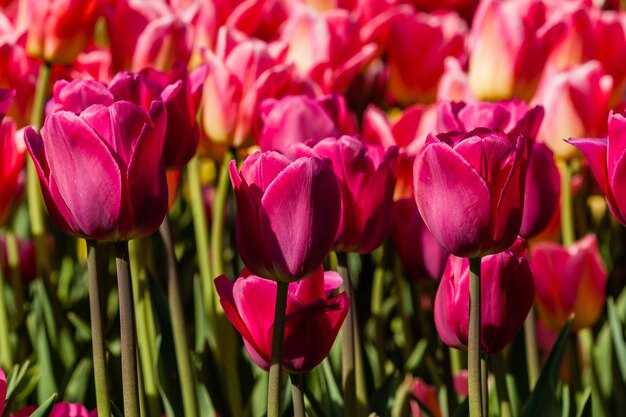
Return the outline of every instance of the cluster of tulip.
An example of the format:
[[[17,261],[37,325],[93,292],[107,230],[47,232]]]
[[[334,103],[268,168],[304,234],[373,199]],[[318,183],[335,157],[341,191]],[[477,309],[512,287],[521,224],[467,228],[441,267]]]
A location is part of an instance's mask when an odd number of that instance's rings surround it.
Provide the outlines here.
[[[626,232],[626,191],[619,191],[626,163],[626,14],[615,1],[477,0],[0,0],[0,416],[68,417],[111,416],[354,417],[485,416],[624,415],[626,408],[620,394],[626,383]],[[284,395],[283,370],[290,375],[291,395]]]

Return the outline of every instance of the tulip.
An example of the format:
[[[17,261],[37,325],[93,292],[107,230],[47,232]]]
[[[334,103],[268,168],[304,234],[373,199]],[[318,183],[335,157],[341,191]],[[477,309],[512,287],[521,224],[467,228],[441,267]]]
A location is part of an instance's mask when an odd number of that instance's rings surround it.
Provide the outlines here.
[[[595,31],[595,54],[594,58],[601,62],[603,67],[608,75],[612,77],[614,86],[611,104],[613,105],[623,98],[620,96],[626,82],[626,58],[621,54],[614,52],[626,48],[626,16],[623,11],[615,11],[591,9],[590,12]]]
[[[84,405],[76,403],[61,402],[56,404],[55,404],[50,412],[49,417],[97,417],[97,412],[94,410],[91,414]]]
[[[429,277],[437,282],[441,277],[449,254],[447,250],[442,247],[427,227],[420,215],[413,198],[405,198],[394,202],[390,232],[393,244],[410,278],[417,280]]]
[[[315,272],[332,246],[339,226],[341,203],[338,184],[329,161],[312,157],[303,157],[292,161],[278,153],[272,151],[262,153],[258,152],[247,158],[238,173],[234,160],[230,166],[230,176],[234,191],[237,207],[236,235],[239,253],[246,267],[253,273],[265,278],[288,282],[299,280]]]
[[[336,250],[347,252],[354,251],[362,253],[370,252],[380,245],[385,237],[390,225],[397,157],[397,147],[392,147],[385,151],[381,145],[365,143],[353,137],[343,136],[339,138],[325,138],[310,149],[299,148],[300,152],[330,159],[340,186],[341,196],[341,218],[334,245]]]
[[[481,1],[475,15],[470,36],[469,83],[474,94],[481,100],[495,100],[516,97],[527,100],[532,97],[540,79],[547,57],[565,29],[563,22],[546,21],[546,7],[542,0],[529,0],[510,2],[495,0]]]
[[[468,133],[429,135],[422,153],[416,159],[414,169],[414,187],[417,206],[424,221],[441,245],[457,256],[478,257],[499,252],[509,247],[518,235],[522,221],[524,188],[526,172],[526,138],[522,135],[511,137],[499,130],[477,129]]]
[[[322,139],[332,136],[338,136],[342,133],[349,134],[356,134],[356,117],[347,109],[347,105],[343,96],[333,95],[317,98],[311,98],[305,95],[284,96],[281,100],[269,99],[265,100],[261,106],[263,125],[258,143],[262,150],[275,150],[285,153],[289,152],[289,146],[296,143],[306,143],[313,145]]]
[[[521,329],[532,305],[535,293],[531,269],[526,256],[526,248],[522,240],[518,239],[512,247],[500,253],[481,258],[481,276],[480,281],[482,302],[481,313],[481,351],[492,354],[500,351],[513,340]],[[450,255],[435,298],[434,317],[436,328],[443,342],[452,347],[461,348],[467,346],[469,321],[469,260]]]
[[[422,379],[418,377],[413,380],[411,384],[411,392],[420,403],[411,398],[410,405],[412,417],[424,417],[426,414],[434,417],[443,416],[438,398],[437,387],[429,385]],[[467,370],[461,370],[453,376],[453,384],[456,394],[461,398],[467,397],[468,386],[468,379]],[[430,414],[424,413],[421,408],[425,406],[426,411]]]
[[[55,222],[64,232],[84,238],[111,241],[125,240],[146,236],[158,228],[167,211],[167,187],[162,154],[166,117],[163,104],[155,100],[148,111],[129,102],[119,101],[109,105],[92,105],[79,114],[66,111],[58,111],[47,116],[40,136],[33,128],[26,128],[25,135],[28,150],[35,163],[46,205]]]
[[[15,122],[9,118],[4,118],[12,99],[14,92],[2,89],[0,89],[0,155],[2,155],[2,163],[0,166],[0,225],[5,222],[13,206],[15,201],[19,199],[23,189],[23,178],[21,175],[25,160],[25,148],[21,139],[16,133],[16,129]]]
[[[607,273],[599,252],[597,238],[593,235],[588,235],[567,248],[552,242],[539,242],[531,249],[531,264],[535,283],[539,316],[544,325],[554,331],[559,331],[574,313],[573,330],[592,326],[601,315],[606,297],[605,292],[607,280]]]
[[[389,94],[394,101],[404,105],[416,103],[433,103],[436,99],[438,83],[444,70],[444,62],[447,57],[463,58],[465,51],[465,43],[467,31],[465,22],[454,12],[441,12],[432,15],[418,12],[419,13],[402,14],[394,21],[389,48]]]
[[[0,415],[3,415],[6,399],[7,381],[4,373],[2,369],[0,367]]]
[[[26,44],[26,48],[30,56],[47,61],[65,65],[73,63],[76,58],[85,48],[88,42],[92,37],[96,20],[99,16],[101,4],[99,0],[49,0],[44,2],[32,0],[20,0],[20,17],[28,27],[28,32]]]
[[[559,206],[560,198],[560,175],[557,167],[554,161],[553,155],[549,148],[543,144],[536,142],[533,145],[528,162],[524,199],[524,209],[522,223],[519,234],[525,238],[533,237],[547,228],[554,214]]]
[[[19,260],[19,276],[22,282],[26,285],[30,284],[36,277],[36,269],[35,244],[33,240],[22,239],[22,238],[17,237],[17,245]],[[0,235],[0,267],[1,267],[5,277],[10,276],[11,270],[8,261],[8,254],[7,241],[5,235]]]
[[[589,61],[581,66],[562,72],[543,82],[532,102],[543,105],[546,110],[546,115],[537,136],[538,140],[546,144],[554,153],[558,157],[564,159],[572,158],[578,154],[577,150],[563,141],[571,137],[599,137],[605,135],[609,101],[612,91],[613,82],[610,76],[606,75],[599,61]]]
[[[350,304],[348,295],[344,292],[336,296],[332,296],[342,283],[341,277],[334,271],[325,272],[319,264],[311,276],[298,282],[290,283],[288,289],[282,362],[282,368],[291,373],[308,372],[318,365],[327,355],[348,312]],[[276,299],[276,282],[259,277],[244,269],[237,280],[233,282],[222,275],[215,280],[215,285],[220,298],[220,302],[227,317],[242,336],[246,350],[255,364],[266,371],[269,369],[270,363],[274,322],[274,307]]]
[[[624,180],[623,170],[624,166],[624,160],[623,156],[626,151],[626,117],[622,114],[610,112],[608,123],[608,139],[571,139],[566,141],[581,150],[588,162],[596,180],[605,195],[610,211],[621,224],[626,225],[626,194],[622,191]]]

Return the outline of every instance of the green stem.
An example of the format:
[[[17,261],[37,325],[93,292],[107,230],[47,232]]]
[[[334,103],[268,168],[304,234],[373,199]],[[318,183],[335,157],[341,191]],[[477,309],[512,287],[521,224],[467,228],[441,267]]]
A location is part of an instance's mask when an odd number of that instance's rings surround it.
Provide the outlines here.
[[[184,415],[190,417],[195,417],[199,414],[197,408],[195,379],[192,371],[187,338],[185,332],[185,321],[183,305],[179,285],[179,279],[177,267],[177,262],[174,250],[169,218],[166,216],[160,227],[160,233],[164,244],[166,255],[168,271],[167,277],[168,287],[168,300],[170,311],[175,350],[184,409]]]
[[[560,169],[561,177],[561,230],[563,246],[569,246],[575,241],[575,231],[573,217],[573,211],[571,187],[571,179],[572,177],[571,168],[567,160],[559,160],[557,162]]]
[[[353,417],[357,415],[356,394],[355,357],[354,323],[353,316],[355,307],[352,288],[352,284],[347,261],[347,254],[340,251],[337,255],[337,269],[343,280],[342,288],[348,295],[350,299],[350,307],[342,327],[342,383],[344,399],[344,415],[347,417]]]
[[[480,343],[481,315],[481,288],[480,284],[481,268],[481,258],[470,258],[470,312],[468,338],[468,382],[469,408],[471,417],[484,417],[483,403],[482,398],[482,389]]]
[[[7,263],[9,267],[11,275],[10,277],[15,297],[16,309],[16,321],[18,324],[22,322],[24,315],[24,298],[23,283],[20,276],[20,269],[19,248],[16,236],[12,226],[8,226],[6,233]]]
[[[7,311],[7,308],[5,300],[5,292],[4,285],[5,281],[4,276],[4,272],[0,266],[0,366],[4,369],[9,369],[13,364],[12,350],[10,342],[10,328]]]
[[[156,330],[154,324],[153,307],[144,266],[144,262],[142,258],[142,246],[140,240],[131,240],[129,244],[129,252],[134,305],[138,346],[138,350],[140,369],[140,394],[140,410],[141,416],[157,417],[161,415],[161,402],[154,373],[157,358],[156,347]]]
[[[492,356],[492,367],[494,371],[496,382],[496,386],[500,408],[500,412],[499,416],[504,417],[512,417],[511,407],[506,380],[505,361],[502,352]]]
[[[194,232],[196,243],[196,251],[198,259],[198,263],[206,309],[210,319],[212,328],[217,329],[214,320],[215,315],[211,313],[215,304],[212,280],[213,276],[209,259],[209,243],[208,226],[200,176],[200,163],[199,158],[196,154],[190,161],[187,167],[189,191],[190,202],[194,227]],[[214,339],[209,336],[208,341],[211,348],[214,352],[218,352]]]
[[[124,412],[124,417],[139,417],[138,380],[137,372],[135,319],[134,317],[133,294],[130,273],[130,267],[128,259],[128,242],[125,241],[115,242],[116,254],[116,261],[119,297],[120,328],[121,338],[121,355],[122,381]]]
[[[525,350],[526,350],[527,367],[529,387],[530,391],[532,391],[540,375],[540,368],[536,332],[534,306],[530,310],[528,315],[524,324]]]
[[[224,157],[220,170],[218,180],[215,196],[212,206],[211,254],[211,258],[213,266],[213,275],[218,276],[224,273],[224,229],[225,211],[231,187],[229,177],[229,165],[234,156],[233,152],[227,152]]]
[[[405,362],[409,356],[414,346],[414,339],[412,330],[411,317],[413,316],[410,305],[410,288],[407,288],[407,283],[405,278],[402,273],[402,265],[398,255],[396,255],[394,261],[394,280],[398,301],[398,305],[405,341],[403,350]],[[418,305],[416,314],[420,317],[420,321],[424,319],[422,310],[419,304],[421,299],[419,297],[417,301]],[[425,329],[426,325],[422,327],[422,329],[427,338],[428,334]]]
[[[88,268],[88,278],[92,341],[93,364],[96,395],[97,414],[100,416],[110,416],[111,414],[107,373],[105,341],[104,336],[102,311],[96,249],[96,242],[92,240],[87,240],[87,246],[88,256],[87,260]]]
[[[387,359],[385,349],[385,333],[384,318],[382,312],[382,307],[384,296],[384,288],[386,271],[383,264],[384,256],[382,252],[384,249],[384,245],[372,255],[378,255],[373,257],[376,267],[373,276],[371,300],[370,306],[372,319],[374,322],[374,345],[377,351],[378,367],[378,371],[374,383],[377,388],[380,384],[385,377],[385,366]]]
[[[267,417],[280,417],[281,392],[281,379],[282,359],[284,335],[286,310],[288,287],[288,283],[277,280],[277,288],[275,310],[272,345],[272,350],[269,373],[267,406],[268,412]]]
[[[306,417],[304,399],[303,391],[304,393],[303,382],[303,374],[290,374],[291,379],[292,397],[294,412],[294,417]]]

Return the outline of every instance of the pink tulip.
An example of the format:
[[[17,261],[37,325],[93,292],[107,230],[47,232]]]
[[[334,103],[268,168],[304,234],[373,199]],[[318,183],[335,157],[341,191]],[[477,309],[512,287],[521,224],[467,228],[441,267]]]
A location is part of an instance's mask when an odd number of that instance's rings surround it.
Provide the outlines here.
[[[263,125],[258,143],[262,150],[277,150],[283,153],[289,152],[290,145],[297,143],[307,143],[312,146],[319,141],[327,137],[356,133],[356,117],[348,111],[344,96],[332,95],[316,98],[312,98],[305,95],[284,96],[281,100],[270,99],[266,100],[261,104]]]
[[[622,114],[610,112],[608,123],[608,139],[569,139],[567,142],[581,150],[588,162],[596,180],[605,195],[610,211],[621,224],[626,225],[626,195],[623,191],[624,176],[623,172],[625,164],[623,156],[626,152],[626,117]]]
[[[92,413],[90,414],[86,407],[82,404],[65,402],[61,402],[54,405],[50,413],[49,417],[89,417],[93,416],[97,417],[97,412],[96,414]]]
[[[193,32],[192,21],[197,11],[196,7],[182,8],[176,8],[161,0],[145,1],[120,0],[113,3],[106,13],[108,33],[110,37],[114,71],[127,70],[138,72],[147,67],[154,68],[161,71],[169,71],[172,64],[176,61],[188,62],[191,55],[193,39]]]
[[[528,161],[524,199],[524,210],[520,234],[523,238],[529,238],[535,236],[547,228],[555,212],[558,211],[560,199],[560,175],[554,160],[553,154],[548,147],[540,143],[534,142]]]
[[[437,91],[437,101],[443,101],[458,102],[462,101],[467,102],[473,102],[477,101],[469,85],[468,75],[462,67],[461,62],[457,59],[453,57],[447,57],[444,61],[444,70],[440,79]]]
[[[551,149],[557,157],[566,159],[577,155],[576,149],[563,141],[571,137],[599,137],[606,134],[606,121],[608,113],[608,107],[613,85],[611,77],[605,73],[600,63],[596,61],[590,61],[571,70],[562,72],[543,82],[532,102],[543,105],[546,110],[546,114],[537,138]]]
[[[482,258],[481,265],[481,351],[491,354],[499,352],[514,339],[521,329],[533,302],[535,292],[532,273],[527,259],[525,243],[519,238],[512,247],[500,253]],[[461,348],[467,346],[469,321],[469,259],[450,256],[436,295],[434,309],[434,318],[437,331],[443,342],[452,347]]]
[[[436,281],[441,278],[449,253],[446,249],[442,247],[426,226],[418,211],[415,201],[412,197],[398,200],[394,202],[390,232],[394,247],[409,277],[415,281],[428,277]]]
[[[301,93],[292,87],[291,68],[281,63],[284,56],[284,49],[277,52],[262,41],[245,38],[243,34],[231,31],[220,30],[216,52],[205,51],[204,57],[208,69],[202,92],[202,101],[200,109],[200,124],[208,141],[223,146],[239,147],[252,144],[253,133],[259,121],[260,105],[265,98],[278,98],[290,93]]]
[[[304,278],[315,272],[331,248],[339,226],[341,202],[338,184],[329,161],[306,157],[292,161],[277,152],[254,153],[245,160],[239,173],[234,160],[230,166],[230,176],[234,189],[237,206],[237,244],[241,258],[248,269],[253,273],[265,278],[290,282]]]
[[[539,242],[531,250],[531,266],[533,271],[536,290],[539,317],[545,326],[554,331],[559,331],[573,313],[574,321],[573,328],[578,329],[592,326],[601,315],[606,297],[605,292],[607,280],[607,273],[599,252],[597,238],[593,235],[588,235],[567,248],[553,242]]]
[[[5,375],[2,369],[0,367],[0,415],[3,415],[6,400],[6,396],[7,382]]]
[[[300,73],[313,79],[324,93],[343,93],[360,70],[373,59],[378,49],[377,45],[372,42],[365,43],[359,36],[359,29],[357,21],[347,10],[337,9],[322,13],[318,13],[308,7],[300,5],[292,10],[281,31],[280,39],[288,44],[287,62],[294,63]]]
[[[343,136],[339,138],[327,138],[319,142],[311,148],[301,147],[297,150],[305,155],[311,155],[328,158],[332,161],[332,167],[339,182],[341,194],[341,218],[335,241],[335,249],[346,252],[355,251],[362,253],[369,253],[381,244],[387,233],[390,224],[397,158],[397,148],[392,147],[385,151],[381,145],[365,143],[353,137]]]
[[[23,189],[23,181],[22,172],[25,160],[25,148],[22,139],[16,133],[16,129],[15,122],[9,118],[4,118],[15,92],[0,88],[0,155],[2,155],[2,163],[0,166],[0,225],[4,224],[14,204],[19,198]]]
[[[444,70],[444,62],[447,57],[452,56],[460,59],[464,56],[467,30],[465,22],[454,12],[439,12],[433,15],[419,12],[402,14],[394,21],[389,48],[389,94],[394,101],[404,105],[416,103],[433,103],[436,99],[439,80]]]
[[[613,95],[611,99],[611,104],[613,105],[622,99],[621,94],[624,88],[626,81],[626,57],[622,54],[614,52],[626,47],[626,14],[623,10],[619,11],[591,9],[591,15],[594,25],[596,38],[594,58],[601,62],[607,74],[611,76],[613,80]]]
[[[195,121],[195,115],[190,77],[184,65],[176,61],[169,75],[153,69],[149,68],[138,74],[132,74],[124,72],[119,72],[107,86],[92,80],[59,81],[55,84],[53,94],[54,100],[50,106],[49,111],[67,110],[78,114],[93,104],[111,105],[113,102],[122,100],[131,102],[148,110],[154,100],[162,100],[167,111],[167,127],[163,155],[166,168],[181,168],[189,161],[196,151],[198,140],[198,131]]]
[[[334,271],[324,272],[322,266],[318,266],[310,277],[289,284],[287,299],[282,365],[285,370],[292,373],[308,372],[318,365],[327,355],[347,314],[350,304],[348,295],[344,292],[336,296],[332,295],[342,283],[341,277]],[[220,297],[220,302],[227,317],[242,336],[246,350],[255,364],[267,372],[270,364],[276,295],[276,282],[259,277],[244,269],[237,280],[233,282],[222,275],[215,280],[215,285]]]
[[[36,58],[65,65],[73,63],[79,53],[83,51],[93,35],[95,23],[101,11],[101,0],[49,0],[45,1],[33,0],[20,0],[20,17],[28,29],[28,33],[26,47],[29,54]]]
[[[546,21],[546,6],[542,0],[526,0],[510,2],[498,0],[485,0],[480,3],[473,20],[470,38],[469,81],[473,93],[481,100],[495,100],[516,97],[527,100],[532,97],[536,89],[548,56],[565,29],[564,23]]]
[[[454,133],[428,136],[424,150],[416,159],[414,169],[414,183],[415,197],[419,211],[426,224],[441,245],[457,256],[477,257],[499,252],[509,247],[518,235],[522,221],[524,188],[526,172],[526,138],[522,135],[511,137],[499,130],[477,129],[468,133]]]
[[[159,227],[167,210],[167,186],[162,155],[167,116],[161,101],[153,101],[149,111],[129,102],[118,101],[108,105],[93,105],[78,114],[67,111],[58,111],[47,116],[40,136],[33,128],[26,128],[25,135],[28,149],[35,163],[48,210],[55,221],[64,232],[86,238],[111,241],[132,239],[148,235]]]

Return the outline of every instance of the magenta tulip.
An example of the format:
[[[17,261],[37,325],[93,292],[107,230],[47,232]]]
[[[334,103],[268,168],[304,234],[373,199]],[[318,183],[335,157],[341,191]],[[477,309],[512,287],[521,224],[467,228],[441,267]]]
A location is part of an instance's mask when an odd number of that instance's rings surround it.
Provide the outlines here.
[[[481,265],[481,351],[492,354],[499,352],[512,341],[521,329],[533,302],[535,293],[532,273],[527,259],[525,243],[519,238],[512,247],[500,253],[482,258]],[[449,346],[460,348],[467,346],[469,321],[469,259],[450,256],[436,295],[434,307],[434,318],[436,327],[440,337]]]
[[[335,241],[335,250],[369,253],[381,244],[387,233],[390,223],[398,152],[396,147],[392,147],[385,151],[381,145],[365,143],[353,137],[343,136],[339,138],[326,138],[311,148],[301,147],[297,151],[307,154],[329,158],[332,162],[333,169],[340,185],[341,195],[341,218]]]
[[[531,264],[536,290],[539,317],[543,324],[553,331],[559,331],[565,324],[574,313],[573,329],[578,329],[592,326],[601,315],[606,297],[605,293],[607,280],[607,272],[599,252],[597,238],[593,235],[588,235],[567,248],[553,242],[540,242],[533,247],[531,253]]]
[[[78,115],[67,111],[58,111],[47,116],[40,135],[32,128],[26,128],[25,137],[29,151],[37,169],[45,202],[52,217],[64,232],[86,238],[110,241],[125,240],[145,236],[156,230],[164,218],[167,208],[167,187],[162,152],[167,117],[161,101],[154,101],[148,111],[129,102],[119,101],[108,106],[92,105]]]
[[[610,211],[621,224],[626,225],[626,194],[623,190],[623,185],[626,178],[625,170],[626,166],[624,155],[626,151],[626,117],[622,114],[610,112],[608,123],[608,139],[592,139],[584,138],[567,140],[571,144],[580,149],[585,156],[597,181],[605,195]]]
[[[97,417],[97,412],[94,410],[91,414],[84,405],[76,403],[61,402],[54,405],[48,417]]]
[[[342,283],[341,277],[334,271],[325,272],[319,265],[311,276],[303,280],[289,284],[286,311],[282,366],[287,372],[300,373],[309,371],[319,364],[327,355],[347,314],[350,305],[349,298],[345,292],[336,296],[332,296]],[[237,280],[233,282],[222,275],[215,280],[215,285],[220,297],[220,302],[227,317],[243,337],[244,345],[253,362],[261,368],[267,371],[270,363],[274,320],[274,307],[276,300],[276,282],[256,276],[244,269]]]
[[[7,383],[5,375],[2,369],[0,367],[0,415],[3,415],[6,399],[6,395]]]
[[[424,221],[441,245],[457,256],[478,257],[502,251],[510,246],[518,235],[522,221],[524,188],[526,172],[526,140],[524,136],[511,137],[499,130],[477,129],[468,133],[453,133],[428,136],[424,150],[414,162],[414,186],[416,203]]]
[[[18,200],[23,191],[23,179],[21,175],[24,166],[25,158],[25,149],[22,139],[16,135],[16,128],[15,123],[11,118],[5,117],[15,92],[0,88],[0,155],[2,155],[2,162],[0,165],[0,225],[4,224],[16,200]]]
[[[277,152],[254,153],[245,160],[239,173],[234,160],[230,166],[230,176],[234,189],[237,206],[237,224],[236,231],[239,253],[246,267],[255,274],[265,278],[289,282],[304,278],[315,272],[331,248],[339,225],[341,203],[339,189],[330,161],[306,156],[292,161]]]

